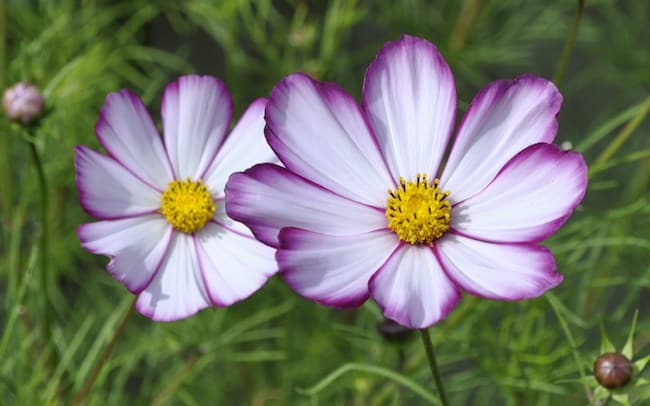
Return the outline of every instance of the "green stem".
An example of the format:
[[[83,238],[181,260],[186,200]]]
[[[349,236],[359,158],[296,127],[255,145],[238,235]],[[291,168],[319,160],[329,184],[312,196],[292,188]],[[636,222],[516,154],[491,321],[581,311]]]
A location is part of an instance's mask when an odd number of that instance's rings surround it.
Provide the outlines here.
[[[72,406],[83,404],[84,401],[90,393],[93,385],[107,360],[110,356],[115,345],[118,339],[121,335],[129,319],[130,319],[134,312],[136,297],[128,309],[114,333],[111,339],[105,348],[90,374],[86,380],[82,388],[72,402]]]
[[[462,7],[455,24],[452,35],[450,36],[449,45],[452,51],[459,52],[464,48],[468,37],[481,9],[487,2],[486,0],[465,0]]]
[[[0,0],[0,89],[4,89],[6,84],[7,60],[7,22],[7,0]]]
[[[585,0],[578,0],[576,13],[573,25],[565,43],[553,80],[557,87],[560,87],[564,79],[566,69],[571,56],[572,51],[575,44],[580,23],[582,16],[585,3]]]
[[[11,211],[13,187],[13,180],[10,171],[11,170],[10,161],[12,163],[10,143],[8,137],[10,131],[3,131],[4,133],[0,134],[0,150],[3,156],[0,160],[0,181],[2,185],[3,191],[1,198],[0,213],[2,213],[2,220],[6,225],[6,229],[10,231],[12,222]],[[7,4],[6,0],[0,0],[0,92],[4,92],[7,82],[8,61],[7,52]]]
[[[165,384],[165,389],[157,396],[154,399],[151,403],[152,406],[160,406],[168,403],[169,398],[173,395],[178,387],[187,377],[192,371],[196,364],[201,360],[201,356],[194,356],[187,360],[182,368],[172,379],[166,386]]]
[[[43,330],[47,342],[51,343],[51,320],[50,295],[47,281],[48,277],[49,243],[48,241],[49,229],[48,213],[49,209],[49,198],[47,181],[44,173],[43,164],[37,149],[35,142],[32,140],[28,142],[32,159],[36,171],[40,191],[41,217],[41,246],[39,259],[40,265],[40,272],[39,277],[43,300],[42,301]]]
[[[439,371],[436,360],[433,347],[429,333],[427,329],[420,329],[422,340],[427,356],[432,375],[436,384],[441,402],[442,402],[443,406],[449,406],[449,403],[443,384]]]
[[[623,144],[633,133],[640,125],[648,114],[650,113],[650,96],[648,96],[638,112],[618,134],[601,154],[596,158],[591,167],[596,168],[603,164],[613,156]]]
[[[578,351],[578,346],[568,325],[560,310],[557,299],[552,292],[547,292],[545,296],[549,303],[558,320],[572,351],[572,354],[576,368],[581,378],[584,380],[585,376],[584,369]],[[587,398],[589,395],[589,388],[587,384],[583,382],[584,388],[587,394]]]

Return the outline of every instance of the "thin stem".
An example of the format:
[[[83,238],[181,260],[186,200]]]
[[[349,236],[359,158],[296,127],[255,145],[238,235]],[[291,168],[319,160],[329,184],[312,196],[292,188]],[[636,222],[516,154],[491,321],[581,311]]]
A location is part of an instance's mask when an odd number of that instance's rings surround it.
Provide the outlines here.
[[[166,404],[169,399],[175,392],[178,387],[187,377],[192,371],[195,365],[201,360],[201,356],[194,356],[187,360],[181,370],[172,378],[171,382],[166,385],[165,384],[165,388],[151,403],[152,406],[158,406]]]
[[[39,259],[40,265],[40,272],[39,276],[42,293],[43,303],[42,301],[43,330],[49,344],[51,341],[51,313],[49,297],[49,291],[47,282],[48,276],[49,244],[48,240],[49,228],[49,221],[48,217],[49,205],[49,201],[48,186],[43,167],[43,164],[34,141],[28,142],[32,159],[37,175],[40,193],[41,215],[41,246]]]
[[[596,158],[591,167],[596,168],[603,164],[613,156],[623,144],[633,133],[640,125],[648,114],[650,113],[650,96],[648,96],[638,112],[618,134],[601,154]]]
[[[560,87],[564,79],[566,69],[571,56],[572,51],[575,44],[580,23],[582,16],[585,3],[585,0],[578,0],[576,14],[572,28],[568,36],[560,58],[557,67],[553,80],[557,87]]]
[[[134,312],[136,296],[114,333],[111,339],[105,348],[90,374],[86,380],[81,390],[73,400],[71,405],[81,405],[87,397],[89,395],[93,385],[107,360],[110,356],[115,345],[118,339],[121,335],[128,321]]]
[[[466,44],[467,39],[481,9],[487,2],[487,0],[465,0],[455,23],[452,35],[450,36],[449,45],[452,51],[458,52],[462,50]]]
[[[430,335],[427,329],[421,329],[420,331],[422,339],[423,344],[426,352],[430,367],[432,375],[436,384],[441,402],[442,402],[443,406],[449,406],[449,403],[438,368]]]
[[[11,154],[9,138],[10,132],[6,130],[0,137],[0,153],[4,154],[0,160],[0,184],[2,184],[3,192],[0,197],[2,200],[0,206],[0,213],[2,213],[2,221],[5,222],[7,230],[11,229],[11,224],[12,220],[11,215],[12,211],[11,209],[13,193],[13,179],[10,172],[11,168],[10,164],[11,160]],[[8,63],[7,40],[8,33],[7,32],[7,0],[0,0],[0,92],[4,92],[7,82]]]
[[[572,351],[573,359],[579,374],[583,380],[585,376],[584,369],[578,351],[578,347],[575,339],[567,323],[560,310],[559,305],[555,296],[552,292],[548,292],[545,296],[550,304],[553,311],[558,320]],[[588,398],[589,396],[589,388],[587,384],[583,382],[584,388]]]
[[[7,43],[8,43],[7,39],[8,35],[7,2],[6,0],[0,0],[0,89],[4,89],[6,82],[7,77],[6,72],[8,71],[7,67]]]

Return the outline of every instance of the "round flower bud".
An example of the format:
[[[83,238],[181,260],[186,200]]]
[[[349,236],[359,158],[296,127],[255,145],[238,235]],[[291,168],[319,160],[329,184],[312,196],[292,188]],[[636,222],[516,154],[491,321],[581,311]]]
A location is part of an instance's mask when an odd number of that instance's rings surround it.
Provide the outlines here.
[[[597,358],[594,364],[594,375],[600,384],[604,387],[610,389],[616,389],[624,386],[630,381],[632,374],[632,367],[631,363],[626,357],[619,353],[612,352],[603,354]]]
[[[413,334],[413,330],[403,326],[392,320],[386,318],[377,324],[377,328],[378,332],[382,335],[384,339],[390,342],[404,342],[411,338]]]
[[[44,107],[44,98],[35,86],[25,82],[21,82],[5,90],[3,97],[3,108],[7,116],[10,120],[19,121],[25,124],[31,123],[37,119],[42,115]]]

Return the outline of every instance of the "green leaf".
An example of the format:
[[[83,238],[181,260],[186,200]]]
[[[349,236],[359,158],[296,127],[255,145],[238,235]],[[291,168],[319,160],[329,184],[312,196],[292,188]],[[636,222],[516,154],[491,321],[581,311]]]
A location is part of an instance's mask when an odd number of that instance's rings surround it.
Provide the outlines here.
[[[611,394],[610,391],[605,388],[601,386],[598,386],[594,391],[593,398],[594,396],[594,400],[600,400],[608,398]]]
[[[601,346],[600,353],[601,355],[610,352],[616,352],[616,350],[614,346],[609,339],[606,332],[601,318],[600,324],[601,334]]]
[[[633,340],[639,311],[637,309],[634,314],[631,328],[626,342],[621,352],[622,354],[630,360],[632,360],[633,356]]]
[[[433,394],[418,383],[403,375],[388,369],[371,365],[355,363],[348,363],[336,369],[312,387],[304,389],[302,388],[296,388],[297,392],[309,396],[314,396],[326,388],[337,379],[348,372],[354,371],[359,372],[364,372],[383,377],[391,380],[409,389],[419,396],[433,404],[440,405],[440,400]]]
[[[647,364],[650,360],[650,355],[647,356],[638,360],[633,363],[634,372],[638,374],[640,374],[644,369]]]
[[[643,106],[644,101],[642,101],[632,106],[613,117],[607,120],[603,123],[590,134],[584,138],[581,142],[577,144],[575,148],[578,151],[583,152],[594,146],[599,141],[604,138],[617,128],[634,117]]]
[[[626,406],[630,406],[631,402],[630,404],[629,395],[626,393],[614,393],[616,394],[612,394],[612,398],[616,401]]]

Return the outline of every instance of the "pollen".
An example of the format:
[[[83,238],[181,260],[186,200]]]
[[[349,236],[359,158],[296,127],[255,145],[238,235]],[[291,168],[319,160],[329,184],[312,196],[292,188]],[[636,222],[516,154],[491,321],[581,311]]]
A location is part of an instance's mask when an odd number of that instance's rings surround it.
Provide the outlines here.
[[[388,222],[388,226],[402,241],[415,245],[429,245],[442,236],[449,228],[451,209],[451,204],[447,199],[449,192],[443,192],[438,188],[439,178],[430,183],[425,174],[417,174],[415,181],[407,181],[400,177],[400,186],[395,190],[388,190],[389,196],[387,200],[386,215]]]
[[[192,233],[201,229],[212,217],[216,209],[215,204],[207,188],[201,180],[193,181],[189,178],[186,180],[176,180],[169,183],[168,187],[162,195],[162,200],[160,210],[161,213],[173,227],[179,231],[186,233]]]

